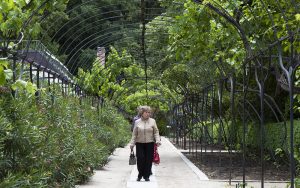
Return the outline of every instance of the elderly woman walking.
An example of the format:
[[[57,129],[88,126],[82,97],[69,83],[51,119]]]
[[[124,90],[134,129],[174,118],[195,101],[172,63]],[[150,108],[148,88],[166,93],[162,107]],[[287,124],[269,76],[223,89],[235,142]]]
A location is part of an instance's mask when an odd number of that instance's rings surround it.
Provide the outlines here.
[[[130,145],[130,149],[133,149],[136,144],[137,167],[138,169],[138,174],[137,181],[140,181],[142,177],[146,180],[144,181],[150,181],[149,177],[151,172],[153,158],[154,148],[154,143],[155,143],[159,146],[161,145],[160,140],[159,131],[157,127],[156,122],[153,118],[150,118],[151,112],[151,108],[148,106],[141,106],[140,108],[141,118],[135,121],[135,125],[133,130],[132,137]]]

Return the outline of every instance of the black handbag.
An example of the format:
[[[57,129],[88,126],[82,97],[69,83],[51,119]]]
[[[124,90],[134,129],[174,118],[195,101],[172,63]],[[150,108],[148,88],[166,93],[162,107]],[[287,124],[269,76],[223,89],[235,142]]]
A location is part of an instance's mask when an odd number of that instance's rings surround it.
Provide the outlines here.
[[[136,163],[136,159],[133,149],[131,149],[131,151],[129,159],[129,165],[135,165]]]

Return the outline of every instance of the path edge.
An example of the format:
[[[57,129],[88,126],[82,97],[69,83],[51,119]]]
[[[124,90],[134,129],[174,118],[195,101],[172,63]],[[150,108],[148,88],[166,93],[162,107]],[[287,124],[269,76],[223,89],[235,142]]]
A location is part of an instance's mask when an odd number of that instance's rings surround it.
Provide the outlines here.
[[[182,159],[189,167],[197,176],[199,179],[203,181],[203,180],[207,180],[208,181],[209,179],[207,175],[206,175],[197,167],[185,156],[170,142],[168,138],[164,138],[167,142],[178,154]]]

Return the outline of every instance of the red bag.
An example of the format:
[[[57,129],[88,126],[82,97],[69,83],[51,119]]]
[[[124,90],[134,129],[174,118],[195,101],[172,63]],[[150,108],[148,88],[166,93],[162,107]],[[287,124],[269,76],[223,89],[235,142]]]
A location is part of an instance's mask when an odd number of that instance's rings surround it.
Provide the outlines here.
[[[154,163],[158,165],[160,162],[160,158],[157,148],[157,144],[154,144],[154,150],[153,163]]]

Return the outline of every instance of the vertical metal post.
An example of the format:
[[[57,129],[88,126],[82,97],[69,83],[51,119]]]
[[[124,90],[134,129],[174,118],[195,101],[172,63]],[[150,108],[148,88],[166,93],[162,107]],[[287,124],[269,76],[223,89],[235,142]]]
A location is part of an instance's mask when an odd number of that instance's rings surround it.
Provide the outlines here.
[[[290,164],[291,182],[291,188],[294,188],[295,169],[294,152],[294,117],[293,118],[294,110],[293,108],[294,104],[294,96],[293,92],[294,88],[294,75],[292,72],[290,78],[288,78],[289,90],[290,90],[289,94],[290,106],[290,151],[291,149],[290,156]]]
[[[245,188],[246,184],[245,175],[245,160],[246,144],[246,127],[245,112],[246,104],[245,106],[246,96],[246,68],[244,63],[243,68],[243,107],[242,111],[243,131],[242,145],[243,149],[242,159],[243,173],[243,188]]]
[[[183,128],[183,149],[186,150],[186,140],[187,142],[186,138],[187,126],[187,111],[186,111],[187,109],[185,108],[187,101],[183,104],[184,117]]]
[[[218,90],[218,99],[219,105],[218,103],[219,109],[218,108],[219,112],[219,120],[218,137],[218,144],[221,145],[222,139],[221,135],[222,133],[222,128],[223,124],[222,119],[222,105],[223,89],[223,80],[219,80],[218,87],[219,87]],[[219,157],[219,166],[221,166],[221,156],[220,154]],[[221,154],[221,146],[219,152]]]
[[[62,76],[61,81],[61,86],[62,96],[64,96],[65,95],[64,90],[64,78]]]
[[[179,125],[180,121],[178,119],[176,126],[176,144],[179,145]],[[177,113],[177,117],[179,113],[178,112],[179,108],[178,110],[179,106],[180,105],[178,105],[175,110],[177,110],[174,112],[176,112],[175,116]]]
[[[30,71],[30,82],[33,83],[33,79],[32,66],[32,61],[30,64],[30,69],[29,67]]]
[[[294,86],[295,70],[293,67],[293,61],[295,53],[294,46],[294,42],[295,40],[293,35],[292,35],[289,41],[291,45],[290,48],[291,53],[290,57],[289,68],[289,77],[287,74],[288,80],[289,88],[290,114],[290,148],[291,152],[290,156],[290,160],[291,166],[290,164],[291,182],[291,188],[294,188],[295,168],[294,149],[294,106]]]
[[[65,91],[66,97],[68,94],[69,83],[67,79],[66,78],[65,85]]]
[[[51,91],[50,84],[51,86],[50,79],[50,72],[47,71],[48,79],[47,77],[48,85],[48,92],[51,93]]]
[[[51,95],[51,99],[53,105],[54,104],[55,90],[55,82],[56,76],[54,72],[53,75],[53,84],[52,82],[53,86],[53,90]]]
[[[82,99],[83,95],[82,97],[82,92],[80,88],[79,89],[79,104],[82,105]]]
[[[262,80],[261,84],[260,93],[260,101],[261,111],[261,115],[260,132],[261,148],[261,187],[264,188],[264,136],[265,132],[264,127],[264,83]]]
[[[42,73],[43,77],[41,85],[42,89],[44,87],[45,73],[45,68],[43,68],[43,75]]]
[[[148,65],[146,55],[145,35],[146,33],[146,16],[145,18],[146,12],[146,5],[145,0],[141,0],[141,20],[142,28],[141,45],[141,50],[143,58],[144,66],[145,77],[146,93],[147,103],[149,99],[148,94]]]
[[[232,172],[232,154],[233,144],[233,140],[235,136],[236,135],[233,135],[236,129],[235,124],[235,97],[234,99],[235,91],[235,76],[233,75],[230,79],[231,86],[230,97],[231,107],[232,121],[231,125],[229,129],[229,146],[230,164],[230,170],[229,183],[231,186]]]
[[[97,105],[98,119],[99,122],[100,118],[99,120],[100,117],[100,101],[101,103],[100,98],[101,97],[97,96]]]
[[[198,159],[198,150],[199,134],[199,124],[197,120],[197,126],[195,131],[196,131],[195,147],[196,152],[195,157],[196,155],[196,159]],[[198,120],[198,117],[197,117],[199,113],[198,109],[199,101],[199,96],[197,93],[197,97],[195,103],[195,115]]]
[[[283,63],[282,56],[282,48],[281,43],[278,43],[278,50],[279,56],[278,54],[279,60],[279,64],[286,77],[287,77],[289,88],[290,114],[290,173],[291,177],[290,178],[291,188],[294,188],[295,184],[294,180],[295,176],[295,170],[294,151],[294,119],[293,115],[294,111],[293,109],[294,101],[293,97],[294,83],[295,69],[294,71],[292,60],[293,60],[295,51],[294,52],[293,43],[294,39],[292,36],[290,39],[291,46],[290,49],[291,53],[290,60],[288,68],[288,71],[285,67]]]
[[[194,151],[195,139],[194,141],[195,135],[195,131],[194,131],[195,129],[194,118],[195,120],[194,115],[194,107],[195,95],[192,95],[191,104],[191,121],[190,121],[192,126],[192,130],[190,131],[192,136],[192,152],[194,156]]]
[[[255,73],[255,77],[257,84],[259,88],[260,106],[260,145],[261,151],[260,149],[261,161],[261,188],[264,188],[264,131],[265,133],[264,128],[264,81],[262,76],[263,74],[263,68],[261,64],[262,63],[256,63]],[[259,66],[259,72],[258,72],[257,68],[258,70],[257,66]]]
[[[211,124],[212,140],[212,146],[215,144],[214,143],[214,93],[215,95],[214,90],[215,92],[214,87],[214,85],[212,85],[211,98]],[[213,147],[212,148],[211,146],[211,152],[213,152]]]
[[[36,79],[37,86],[37,90],[35,94],[36,98],[39,99],[40,92],[39,94],[40,86],[40,79],[39,81],[40,73],[39,75],[40,71],[40,66],[37,66],[36,68],[37,74],[36,72],[36,77],[37,81]]]
[[[205,102],[204,103],[205,107],[204,105],[204,123],[205,121],[204,130],[204,139],[205,153],[206,155],[207,150],[208,142],[209,144],[208,140],[209,136],[208,130],[208,126],[207,122],[208,118],[208,108],[207,110],[208,102],[208,96],[209,88],[207,88],[209,87],[205,88],[204,97],[205,101],[204,99]]]

